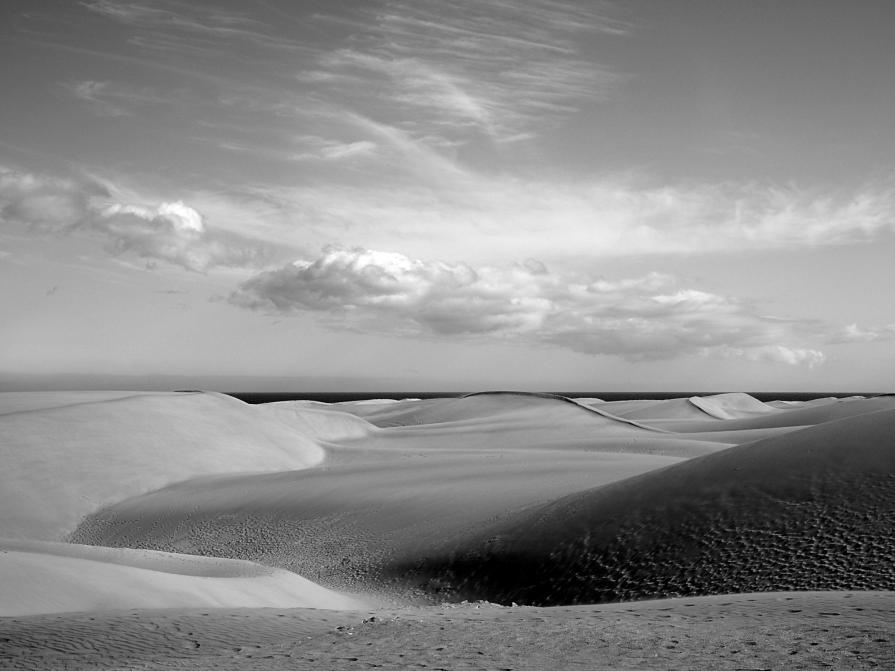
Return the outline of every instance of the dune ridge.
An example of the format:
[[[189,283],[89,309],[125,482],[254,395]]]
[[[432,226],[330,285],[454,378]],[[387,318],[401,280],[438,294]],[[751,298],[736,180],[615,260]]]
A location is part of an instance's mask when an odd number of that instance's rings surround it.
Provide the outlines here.
[[[895,589],[895,437],[895,410],[882,410],[839,420],[711,454],[565,498],[500,522],[475,540],[464,539],[448,551],[416,567],[404,566],[403,577],[413,576],[434,588],[472,598],[543,605],[586,603],[673,596],[801,589]]]
[[[621,423],[654,432],[667,433],[664,429],[653,427],[604,410],[598,405],[590,405],[569,397],[550,393],[513,391],[485,391],[471,393],[451,398],[416,400],[382,404],[344,404],[347,410],[383,428],[468,421],[485,417],[498,417],[504,413],[514,413],[522,409],[544,409],[545,405],[555,402],[575,407],[582,411]]]

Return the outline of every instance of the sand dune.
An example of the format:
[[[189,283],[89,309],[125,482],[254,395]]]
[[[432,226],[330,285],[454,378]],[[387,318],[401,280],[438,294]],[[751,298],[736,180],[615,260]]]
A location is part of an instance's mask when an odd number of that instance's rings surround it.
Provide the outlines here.
[[[488,418],[492,420],[503,418],[506,424],[518,418],[520,412],[530,417],[542,418],[545,413],[560,414],[569,418],[579,419],[588,414],[614,420],[619,423],[655,431],[652,427],[641,425],[635,421],[607,411],[598,404],[581,403],[573,399],[554,394],[523,392],[479,392],[458,397],[407,401],[396,404],[348,406],[349,411],[380,427],[393,427],[427,425],[466,422]]]
[[[289,608],[302,607],[336,609],[363,608],[363,602],[327,590],[293,573],[242,561],[155,552],[143,550],[100,548],[68,544],[0,539],[0,582],[3,586],[3,595],[0,601],[0,616],[15,616],[65,612],[146,608],[220,607],[259,608]]]
[[[735,447],[566,498],[498,523],[475,540],[464,539],[421,567],[406,566],[404,576],[415,575],[425,583],[469,597],[545,605],[595,602],[665,596],[791,589],[895,589],[895,411],[886,410],[826,423],[779,437]]]
[[[216,473],[276,471],[306,468],[324,459],[324,450],[307,434],[276,417],[224,395],[195,393],[181,394],[156,394],[119,395],[84,402],[82,395],[73,395],[71,403],[10,412],[0,415],[0,464],[0,536],[61,540],[85,514],[107,504],[178,481]],[[5,400],[0,394],[0,408]]]
[[[744,394],[614,403],[541,394],[481,393],[458,398],[328,404],[293,401],[253,407],[220,394],[120,392],[0,394],[0,635],[0,664],[21,668],[209,668],[350,667],[356,662],[406,667],[409,653],[420,668],[542,668],[559,660],[592,668],[596,658],[608,668],[766,668],[835,659],[842,669],[891,663],[891,635],[881,623],[892,615],[893,592],[844,593],[842,589],[895,590],[895,397],[828,399],[798,403],[762,403]],[[682,595],[669,601],[543,608],[503,608],[491,603],[455,604],[462,599],[547,605],[582,604]],[[764,592],[695,599],[696,594]],[[812,595],[791,590],[833,590]]]
[[[590,403],[588,405],[620,417],[643,420],[671,419],[680,420],[709,420],[711,416],[685,398],[661,400],[636,400]]]
[[[446,536],[470,534],[499,516],[680,461],[686,456],[725,449],[729,444],[687,440],[617,422],[567,402],[527,395],[489,395],[463,399],[448,399],[433,423],[368,431],[364,437],[328,442],[329,457],[324,468],[287,473],[195,479],[113,505],[87,518],[71,537],[78,542],[129,547],[138,547],[249,559],[287,568],[329,586],[349,590],[370,589],[407,599],[417,594],[380,578],[391,566],[426,557]],[[476,408],[475,416],[464,418],[463,409]]]
[[[688,398],[688,402],[702,410],[710,416],[725,420],[749,417],[775,412],[779,410],[744,393],[726,393],[702,397],[696,396]]]
[[[386,415],[369,414],[365,418],[372,423],[381,423],[389,429],[373,435],[369,447],[416,443],[431,449],[480,450],[500,446],[541,449],[569,449],[689,457],[728,447],[731,443],[719,440],[679,436],[663,429],[658,429],[597,409],[589,408],[564,397],[541,394],[487,392],[456,398],[410,401],[403,410],[398,403]]]
[[[688,433],[708,431],[724,431],[748,429],[764,429],[776,427],[789,427],[800,428],[813,426],[843,418],[852,417],[880,410],[895,409],[895,394],[870,398],[852,397],[816,404],[808,403],[795,405],[788,409],[765,413],[728,419],[720,422],[712,418],[706,421],[672,418],[664,418],[652,420],[641,419],[640,421],[649,426],[679,433]]]

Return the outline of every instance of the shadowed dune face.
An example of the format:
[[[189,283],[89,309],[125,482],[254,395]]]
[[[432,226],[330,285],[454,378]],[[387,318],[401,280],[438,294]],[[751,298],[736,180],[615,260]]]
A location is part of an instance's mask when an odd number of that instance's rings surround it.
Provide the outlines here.
[[[888,410],[848,418],[701,457],[608,486],[570,496],[495,524],[491,529],[414,566],[406,565],[396,571],[397,576],[455,596],[540,605],[591,603],[668,596],[783,590],[830,589],[895,589],[895,411]]]

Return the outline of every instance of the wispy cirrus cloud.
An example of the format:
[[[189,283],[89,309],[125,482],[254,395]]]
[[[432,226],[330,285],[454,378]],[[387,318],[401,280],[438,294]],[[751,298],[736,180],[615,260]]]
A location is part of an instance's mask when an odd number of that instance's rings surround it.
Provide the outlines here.
[[[301,48],[295,41],[278,37],[272,27],[257,19],[235,11],[229,11],[200,4],[187,4],[176,2],[135,2],[124,0],[93,0],[83,4],[87,9],[125,24],[146,29],[158,29],[169,38],[178,33],[221,40],[241,40],[264,48],[294,50]],[[150,43],[143,35],[144,47]]]
[[[255,275],[230,296],[230,302],[241,307],[277,312],[307,311],[319,313],[334,327],[369,330],[402,335],[435,337],[508,338],[536,344],[561,347],[588,354],[618,355],[631,360],[675,358],[684,355],[733,356],[781,363],[815,365],[823,362],[824,354],[806,341],[820,329],[816,321],[785,320],[765,315],[747,302],[690,288],[681,288],[673,277],[658,273],[613,281],[552,272],[535,259],[505,267],[476,267],[463,263],[423,261],[395,253],[361,249],[329,248],[317,259],[301,261]]]
[[[171,103],[173,99],[164,97],[149,87],[137,87],[106,81],[81,80],[64,82],[60,85],[75,97],[90,104],[95,113],[101,116],[115,117],[132,115],[135,108],[149,104],[154,105]]]
[[[271,257],[270,245],[229,232],[209,227],[199,212],[181,201],[160,202],[154,205],[120,202],[106,185],[90,179],[65,179],[46,176],[0,166],[0,222],[36,228],[43,232],[87,233],[101,236],[110,254],[135,256],[146,260],[150,265],[163,262],[197,272],[204,272],[215,267],[263,267]]]
[[[390,174],[399,180],[414,175],[419,162],[440,162],[446,172],[501,149],[499,145],[534,140],[580,108],[607,97],[621,76],[593,60],[593,39],[622,39],[631,27],[612,17],[612,5],[592,2],[585,6],[566,0],[519,0],[483,3],[466,0],[456,3],[379,1],[351,8],[325,7],[315,13],[300,7],[285,31],[282,10],[263,5],[250,14],[237,8],[164,1],[92,0],[82,7],[121,26],[128,48],[108,55],[201,83],[203,104],[192,99],[193,118],[239,125],[244,136],[278,133],[278,145],[290,148],[275,160],[302,160],[332,157],[301,141],[311,134],[336,145],[379,146]],[[68,89],[106,116],[126,116],[149,92],[87,77],[70,83]],[[254,152],[249,141],[237,143],[260,160],[270,159],[270,146],[259,137]],[[232,139],[208,136],[209,146],[233,147]],[[367,175],[382,175],[382,167],[369,167]],[[294,132],[297,121],[309,132]]]
[[[499,142],[540,133],[558,119],[578,109],[580,105],[605,98],[620,76],[581,54],[583,44],[598,35],[607,40],[626,34],[628,26],[608,16],[609,6],[596,3],[585,6],[550,0],[536,0],[529,2],[476,3],[386,2],[369,12],[369,18],[348,43],[323,52],[297,77],[303,84],[315,87],[332,100],[370,111],[370,116],[380,121],[403,118],[402,128],[421,139],[428,136],[456,144],[472,139],[471,133]]]

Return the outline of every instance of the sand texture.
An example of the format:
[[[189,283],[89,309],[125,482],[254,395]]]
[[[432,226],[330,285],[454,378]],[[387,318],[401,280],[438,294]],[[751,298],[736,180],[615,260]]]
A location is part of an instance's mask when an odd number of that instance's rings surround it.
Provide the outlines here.
[[[392,610],[337,611],[254,609],[119,611],[0,619],[0,668],[19,669],[274,669],[445,669],[537,671],[554,668],[604,671],[652,669],[666,671],[702,669],[724,671],[787,669],[794,671],[876,669],[895,668],[895,600],[891,593],[797,592],[651,601],[602,606],[539,608],[476,604]]]
[[[458,398],[328,404],[294,401],[254,407],[224,395],[205,393],[56,392],[0,396],[0,668],[25,668],[522,668],[706,668],[885,668],[892,665],[895,570],[895,396],[764,403],[744,394],[643,401],[606,402],[541,394],[483,393]]]

